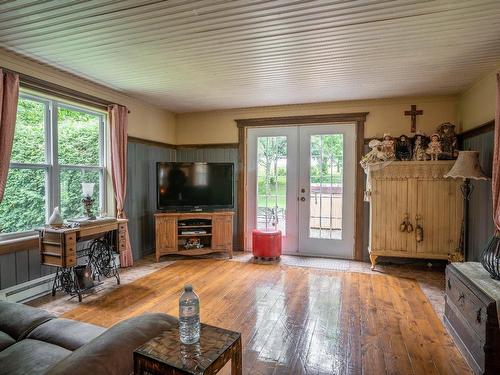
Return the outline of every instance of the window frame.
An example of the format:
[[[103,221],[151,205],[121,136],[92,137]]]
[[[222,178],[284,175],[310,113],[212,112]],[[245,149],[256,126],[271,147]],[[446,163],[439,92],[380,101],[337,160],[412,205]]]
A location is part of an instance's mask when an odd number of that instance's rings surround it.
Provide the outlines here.
[[[19,99],[24,99],[34,101],[43,104],[45,108],[44,123],[45,162],[41,163],[34,163],[10,162],[9,170],[16,169],[45,170],[45,222],[47,221],[56,206],[60,206],[61,188],[60,182],[61,172],[64,170],[72,170],[93,171],[99,173],[99,206],[102,211],[107,212],[107,176],[108,134],[106,130],[107,120],[107,114],[102,111],[89,109],[66,101],[25,91],[21,88],[19,95]],[[88,114],[93,116],[97,116],[99,120],[99,166],[83,165],[59,164],[58,155],[58,108],[62,108]],[[32,229],[20,232],[0,233],[0,241],[16,239],[31,236],[37,233]]]

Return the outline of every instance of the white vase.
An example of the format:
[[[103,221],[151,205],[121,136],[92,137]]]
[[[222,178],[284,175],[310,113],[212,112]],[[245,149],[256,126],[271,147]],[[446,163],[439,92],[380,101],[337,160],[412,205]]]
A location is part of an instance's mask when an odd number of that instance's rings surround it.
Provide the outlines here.
[[[59,208],[60,207],[55,207],[53,212],[48,221],[48,225],[56,227],[59,227],[63,225],[63,219],[60,213]]]

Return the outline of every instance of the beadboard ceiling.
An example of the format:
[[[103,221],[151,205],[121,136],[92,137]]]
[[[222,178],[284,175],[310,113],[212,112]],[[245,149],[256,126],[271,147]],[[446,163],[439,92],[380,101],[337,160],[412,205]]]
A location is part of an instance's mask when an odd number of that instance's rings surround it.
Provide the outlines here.
[[[177,112],[183,112],[229,108],[434,94],[453,94],[464,91],[475,79],[500,65],[500,1],[466,0],[430,1],[382,0],[344,1],[277,1],[219,0],[191,1],[182,0],[160,1],[131,0],[49,1],[16,0],[0,2],[0,46]]]

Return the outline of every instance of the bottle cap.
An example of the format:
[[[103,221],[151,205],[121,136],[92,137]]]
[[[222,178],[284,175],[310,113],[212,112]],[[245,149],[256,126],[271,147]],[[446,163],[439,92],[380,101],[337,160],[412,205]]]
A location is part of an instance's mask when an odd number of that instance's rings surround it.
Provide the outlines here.
[[[184,290],[187,292],[192,292],[193,290],[193,288],[191,284],[187,284],[184,286]]]

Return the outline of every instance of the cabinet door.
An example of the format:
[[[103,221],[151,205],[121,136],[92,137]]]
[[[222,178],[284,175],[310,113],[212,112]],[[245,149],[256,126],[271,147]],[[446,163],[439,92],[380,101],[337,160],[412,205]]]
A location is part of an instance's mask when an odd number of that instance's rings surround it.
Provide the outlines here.
[[[420,218],[417,222],[422,226],[424,235],[422,242],[417,243],[416,252],[420,257],[439,258],[446,259],[449,253],[453,253],[457,251],[459,244],[462,216],[462,201],[460,189],[460,182],[452,179],[435,179],[433,180],[419,180],[417,183],[417,214]]]
[[[214,215],[212,221],[212,249],[223,250],[232,250],[232,215]]]
[[[165,253],[176,252],[177,250],[177,217],[165,216],[156,217],[156,252],[161,254]]]
[[[373,179],[372,182],[370,224],[370,250],[374,252],[383,253],[396,256],[405,254],[412,251],[412,233],[404,232],[400,232],[400,226],[407,214],[411,215],[409,204],[409,180],[404,179]]]

